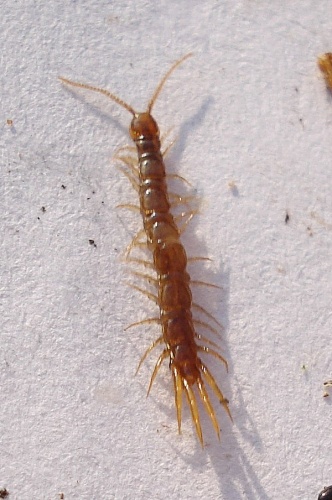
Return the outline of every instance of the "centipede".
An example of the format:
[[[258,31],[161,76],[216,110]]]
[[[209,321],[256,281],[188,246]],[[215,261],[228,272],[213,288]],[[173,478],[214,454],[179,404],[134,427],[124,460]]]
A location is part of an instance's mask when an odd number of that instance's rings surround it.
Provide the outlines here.
[[[133,288],[141,292],[158,305],[159,316],[144,319],[131,324],[127,328],[145,324],[157,323],[161,328],[161,334],[146,350],[141,358],[137,371],[150,353],[159,346],[163,346],[155,365],[151,376],[147,394],[149,394],[161,366],[168,359],[173,383],[178,430],[181,434],[183,398],[187,400],[196,434],[203,448],[204,444],[198,399],[200,399],[219,440],[221,432],[215,410],[209,395],[215,396],[232,421],[228,400],[223,394],[213,374],[202,359],[202,355],[209,355],[220,361],[228,372],[227,360],[220,354],[218,344],[199,331],[205,329],[218,334],[217,329],[209,323],[213,321],[221,326],[211,313],[193,301],[192,286],[196,284],[219,287],[210,283],[192,280],[188,271],[188,262],[198,260],[211,260],[203,257],[188,257],[181,240],[181,231],[177,219],[172,212],[172,204],[187,203],[178,195],[168,190],[166,169],[164,160],[165,154],[161,148],[161,138],[158,125],[151,113],[157,98],[173,71],[193,54],[188,53],[174,63],[159,82],[144,112],[138,112],[131,106],[114,94],[105,89],[59,77],[63,84],[102,94],[126,110],[133,116],[129,129],[129,134],[135,145],[136,157],[128,155],[117,155],[123,166],[123,171],[138,194],[139,206],[136,207],[141,215],[143,226],[134,237],[126,253],[127,259],[152,270],[155,277],[139,272],[134,273],[154,284],[157,293],[153,293],[132,283]],[[131,250],[144,246],[153,259],[131,258]],[[204,321],[195,317],[194,310],[206,316],[210,320]],[[192,211],[186,214],[188,220],[194,215]]]

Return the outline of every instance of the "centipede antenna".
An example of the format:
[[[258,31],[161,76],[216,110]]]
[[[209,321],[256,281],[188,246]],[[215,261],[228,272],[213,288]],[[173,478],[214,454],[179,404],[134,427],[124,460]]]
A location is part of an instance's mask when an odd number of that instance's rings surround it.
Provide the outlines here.
[[[184,56],[173,64],[171,68],[169,69],[160,82],[155,90],[153,95],[148,105],[147,112],[151,113],[152,108],[164,85],[167,80],[171,74],[180,64],[193,55],[193,53],[188,53],[188,54]]]
[[[63,77],[59,77],[60,80],[65,84],[70,85],[76,87],[82,88],[103,94],[104,95],[114,101],[121,106],[131,113],[134,117],[137,114],[133,108],[128,104],[124,101],[115,95],[105,89],[78,82],[73,81],[65,78]]]

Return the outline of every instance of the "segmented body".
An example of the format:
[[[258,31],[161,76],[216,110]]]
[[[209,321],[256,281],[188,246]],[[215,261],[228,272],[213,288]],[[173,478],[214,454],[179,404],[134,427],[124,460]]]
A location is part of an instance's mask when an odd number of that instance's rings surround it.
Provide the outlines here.
[[[204,339],[207,344],[216,345],[196,332],[195,323],[215,330],[206,323],[194,320],[192,314],[192,296],[190,286],[190,277],[187,271],[187,257],[186,252],[180,240],[180,232],[170,210],[171,206],[167,188],[165,167],[162,154],[158,126],[151,114],[152,107],[163,85],[170,74],[183,60],[190,56],[190,53],[172,66],[158,86],[149,104],[146,112],[139,113],[115,96],[107,91],[61,78],[65,83],[103,93],[124,107],[134,115],[130,127],[130,134],[136,146],[138,158],[138,168],[126,157],[121,158],[130,170],[129,178],[139,194],[140,208],[148,248],[152,253],[154,270],[157,274],[156,282],[158,293],[156,297],[148,292],[143,292],[159,304],[160,316],[139,322],[134,325],[156,321],[161,324],[162,334],[147,350],[141,360],[140,365],[153,348],[164,342],[165,347],[158,359],[150,381],[149,391],[163,361],[169,357],[174,386],[178,425],[180,432],[182,416],[182,394],[185,393],[199,440],[203,446],[203,438],[198,407],[194,389],[195,385],[219,439],[220,435],[219,425],[204,382],[208,384],[231,418],[227,400],[223,395],[208,368],[201,360],[199,353],[203,352],[211,354],[227,366],[226,360],[215,350],[208,346],[200,344],[199,339]],[[198,308],[210,316],[203,308]],[[136,245],[134,239],[132,246]]]

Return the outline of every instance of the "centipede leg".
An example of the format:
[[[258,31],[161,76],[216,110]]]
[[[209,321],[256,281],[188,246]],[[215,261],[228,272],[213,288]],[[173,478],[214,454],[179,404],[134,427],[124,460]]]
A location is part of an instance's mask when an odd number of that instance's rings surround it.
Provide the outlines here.
[[[159,305],[159,301],[157,296],[141,288],[136,285],[131,283],[127,283],[130,287],[138,291],[147,296],[147,297],[158,305]]]
[[[205,377],[207,382],[214,392],[230,418],[232,422],[234,422],[233,421],[228,405],[228,401],[224,396],[220,390],[214,378],[208,369],[205,364],[203,364],[200,360],[200,367],[202,372]]]
[[[174,208],[183,205],[188,209],[190,209],[191,208],[190,203],[193,201],[194,197],[190,196],[186,196],[186,197],[176,194],[178,193],[169,192],[168,194],[170,199],[172,203],[172,207]],[[173,199],[177,200],[175,201],[171,200]],[[182,220],[182,215],[181,218]]]
[[[196,398],[194,393],[187,380],[183,378],[183,384],[187,398],[189,406],[191,411],[192,419],[194,423],[196,430],[197,435],[203,448],[203,444],[204,446],[202,431],[200,421],[199,412],[198,410]]]
[[[200,341],[210,345],[218,349],[219,348],[218,344],[217,344],[206,337],[205,336],[198,333],[195,333],[195,337]]]
[[[177,174],[166,174],[166,177],[169,178],[175,178],[180,180],[187,184],[189,187],[193,187],[191,183],[188,180],[181,176]]]
[[[125,328],[124,331],[126,331],[130,329],[139,325],[146,324],[159,323],[160,325],[161,321],[159,317],[155,317],[153,318],[149,318],[139,321],[132,323]]]
[[[158,359],[151,377],[149,387],[147,392],[147,396],[149,395],[151,388],[158,372],[162,363],[169,355],[169,350],[167,349],[165,349],[161,354]]]
[[[209,287],[214,288],[221,289],[223,288],[219,286],[208,282],[196,280],[192,280],[189,282],[193,285],[200,285]]]
[[[130,151],[134,153],[136,153],[136,148],[135,146],[131,146],[128,144],[124,146],[120,146],[115,152],[114,157],[116,158],[119,152],[124,151]]]
[[[189,215],[186,213],[179,214],[181,215],[175,218],[176,221],[181,217],[182,220],[184,217],[188,217],[187,218],[182,226],[183,227],[179,227],[179,231],[180,235],[183,234],[183,233],[194,216],[198,214],[199,212],[198,210],[196,211],[197,210],[190,212]]]
[[[216,351],[208,347],[204,346],[198,346],[198,351],[204,352],[208,354],[210,354],[219,360],[225,365],[227,371],[228,373],[228,364],[227,360]]]
[[[200,320],[193,319],[193,322],[194,324],[202,326],[202,327],[207,329],[219,337],[221,337],[220,333],[214,328],[209,324]]]
[[[143,244],[147,245],[146,244],[146,240],[145,242],[138,242],[139,238],[144,237],[145,237],[145,233],[144,229],[141,229],[134,237],[132,240],[132,242],[128,246],[125,252],[125,257],[129,257],[129,255],[133,247],[134,248],[136,246],[140,246]]]
[[[161,135],[160,140],[161,144],[163,144],[166,140],[168,136],[169,136],[173,129],[173,127],[171,127],[165,132]],[[175,140],[172,140],[165,150],[162,151],[162,157],[165,158],[175,142]]]
[[[178,429],[179,433],[181,433],[182,411],[182,391],[183,385],[181,376],[178,371],[177,369],[172,367],[172,372],[174,385],[175,397],[175,403],[177,415]]]
[[[139,174],[137,162],[137,159],[129,156],[117,156],[115,159],[120,161],[124,163],[128,168],[130,170],[131,174],[136,181],[139,182]],[[120,168],[122,167],[117,167]]]
[[[163,337],[161,336],[153,342],[146,350],[142,357],[136,370],[135,375],[136,376],[140,368],[147,357],[152,350],[158,345],[162,343],[163,339]]]
[[[222,325],[217,321],[215,317],[204,308],[196,303],[193,303],[192,306],[196,309],[203,313],[212,320],[221,328],[223,328],[223,325]]]
[[[139,192],[139,184],[137,180],[127,171],[122,167],[118,166],[115,167],[120,171],[127,177],[135,191],[138,192]]]
[[[220,440],[220,431],[217,419],[215,413],[214,409],[210,401],[209,396],[206,390],[204,383],[202,379],[197,380],[197,385],[200,396],[204,406],[211,420],[219,440]]]
[[[140,212],[140,207],[138,205],[130,204],[120,204],[115,207],[117,208],[126,209],[137,212]]]
[[[151,269],[154,269],[154,266],[152,262],[143,259],[131,258],[127,258],[127,262],[132,263],[141,264]]]
[[[187,259],[188,263],[190,262],[203,261],[207,261],[212,262],[212,259],[211,258],[198,256],[199,257],[188,257]]]
[[[149,282],[153,283],[156,287],[158,284],[158,280],[152,276],[151,276],[147,274],[131,270],[131,273],[138,277],[145,279]]]
[[[118,160],[122,162],[130,168],[133,174],[138,177],[138,173],[137,158],[132,156],[126,155],[127,156],[121,155],[116,155],[115,157],[114,155],[114,160]]]

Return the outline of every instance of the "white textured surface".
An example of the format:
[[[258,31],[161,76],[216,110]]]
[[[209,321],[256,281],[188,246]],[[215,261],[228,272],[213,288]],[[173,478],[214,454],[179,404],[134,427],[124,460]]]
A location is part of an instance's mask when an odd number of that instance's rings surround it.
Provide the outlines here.
[[[322,382],[331,377],[332,215],[331,191],[332,127],[332,101],[316,66],[316,55],[332,50],[331,30],[332,8],[330,0],[259,1],[209,0],[41,2],[22,1],[1,3],[1,214],[1,337],[0,487],[7,487],[11,499],[58,499],[61,491],[66,499],[196,499],[253,500],[316,499],[320,488],[332,482],[331,425],[331,398],[323,398]],[[145,397],[153,356],[135,379],[133,375],[141,354],[156,334],[156,327],[124,332],[125,325],[151,311],[151,304],[121,283],[127,276],[120,254],[135,231],[136,217],[114,210],[117,204],[135,200],[126,180],[110,161],[117,147],[126,143],[130,118],[125,111],[93,94],[65,90],[57,80],[58,74],[109,88],[138,109],[143,109],[157,82],[175,59],[193,50],[194,54],[169,80],[155,107],[155,115],[164,130],[174,125],[178,139],[168,161],[194,185],[203,200],[202,214],[189,226],[185,243],[215,259],[205,272],[203,265],[194,266],[194,274],[222,285],[223,291],[198,290],[198,299],[212,310],[225,326],[222,344],[231,367],[228,376],[212,362],[218,381],[231,402],[234,426],[217,410],[223,433],[221,446],[216,440],[205,414],[202,419],[207,446],[202,452],[185,410],[182,437],[177,434],[172,386],[166,364],[147,401]],[[238,192],[227,184],[234,181]],[[286,209],[291,219],[285,224]]]

